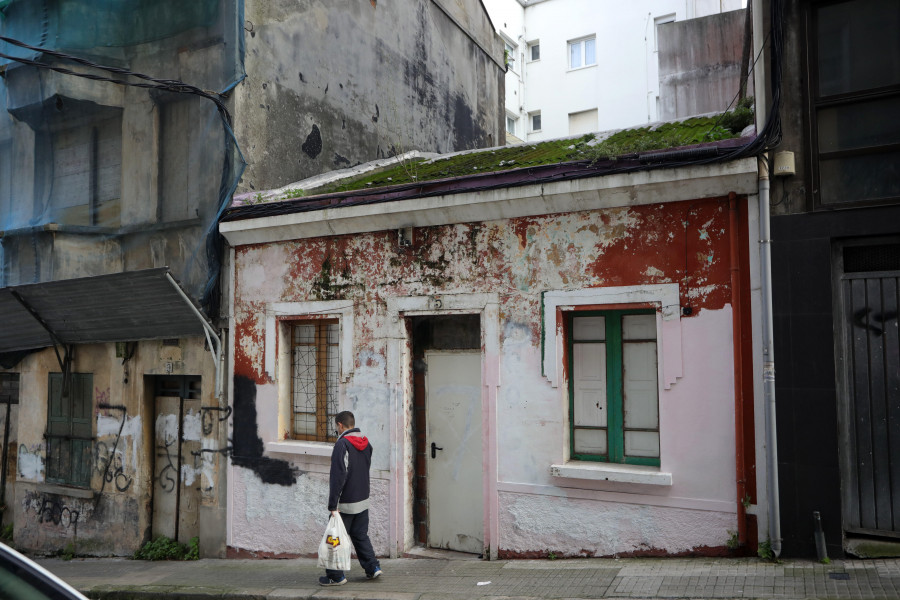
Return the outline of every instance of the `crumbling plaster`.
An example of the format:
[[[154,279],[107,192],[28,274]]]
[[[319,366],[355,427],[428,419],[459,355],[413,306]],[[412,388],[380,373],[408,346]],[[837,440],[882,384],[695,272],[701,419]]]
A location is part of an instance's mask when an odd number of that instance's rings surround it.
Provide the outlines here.
[[[77,553],[91,555],[131,555],[144,541],[151,524],[151,504],[153,488],[155,405],[152,389],[143,376],[167,374],[167,362],[173,375],[200,375],[202,379],[202,403],[203,407],[219,406],[214,394],[214,370],[210,356],[199,338],[186,338],[177,346],[165,346],[158,340],[139,342],[130,361],[116,356],[116,344],[88,344],[74,346],[73,372],[92,374],[91,414],[93,439],[90,451],[90,488],[77,488],[47,483],[46,433],[48,414],[48,374],[61,372],[52,348],[28,356],[12,370],[20,374],[20,403],[30,408],[19,412],[17,432],[14,527],[17,546],[36,551],[57,551],[71,543]],[[179,478],[200,488],[200,514],[219,511],[224,501],[223,482],[219,476],[224,466],[222,450],[227,444],[225,424],[212,417],[203,427],[201,414],[193,413],[185,417],[186,438],[199,439],[206,452],[184,464]],[[201,552],[207,556],[225,552],[219,524],[215,530],[201,529]]]
[[[731,330],[728,199],[700,200],[421,228],[415,228],[411,247],[398,246],[396,232],[379,232],[236,247],[235,252],[235,374],[255,380],[260,426],[276,437],[277,393],[264,365],[265,312],[274,303],[341,299],[354,302],[354,372],[341,390],[341,407],[356,411],[362,427],[373,436],[378,468],[387,468],[389,445],[409,443],[399,431],[388,436],[391,421],[386,360],[396,325],[389,322],[389,300],[404,297],[451,297],[455,294],[495,293],[499,299],[500,344],[499,381],[495,416],[485,434],[496,438],[496,485],[500,492],[499,549],[512,552],[571,551],[601,555],[652,550],[675,553],[694,548],[723,546],[735,522],[733,378]],[[684,376],[660,395],[663,452],[661,469],[672,473],[673,485],[659,486],[554,478],[548,465],[566,460],[565,385],[554,388],[541,372],[541,291],[677,283],[679,305],[691,307],[691,315],[682,317]],[[535,527],[535,503],[571,503],[585,520],[593,513],[626,516],[626,535],[593,545],[574,545],[562,535],[569,517]],[[276,532],[277,524],[256,523],[251,537],[246,521],[233,521],[233,543]],[[406,474],[390,472],[391,481],[401,479],[394,494],[406,494]],[[297,541],[291,543],[268,551],[291,552]],[[390,519],[409,519],[410,515],[392,514]],[[396,531],[406,531],[404,523],[395,523]],[[242,480],[256,476],[240,470]],[[235,485],[258,489],[245,481]]]

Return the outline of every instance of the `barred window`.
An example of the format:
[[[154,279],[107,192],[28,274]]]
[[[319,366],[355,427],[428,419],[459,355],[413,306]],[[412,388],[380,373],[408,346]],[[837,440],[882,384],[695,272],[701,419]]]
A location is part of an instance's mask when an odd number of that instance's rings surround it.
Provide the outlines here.
[[[338,320],[313,320],[292,323],[291,363],[292,435],[294,440],[323,441],[335,441],[333,421],[338,411],[338,394],[340,370],[339,337],[340,328]]]

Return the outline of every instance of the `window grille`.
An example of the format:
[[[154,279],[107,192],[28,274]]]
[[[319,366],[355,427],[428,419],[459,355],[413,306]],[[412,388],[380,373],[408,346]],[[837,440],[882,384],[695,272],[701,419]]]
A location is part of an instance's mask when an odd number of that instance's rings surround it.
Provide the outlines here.
[[[337,320],[317,320],[295,323],[292,328],[292,437],[299,440],[330,441],[334,439],[333,421],[338,411],[338,394],[340,370],[339,337],[340,326]]]

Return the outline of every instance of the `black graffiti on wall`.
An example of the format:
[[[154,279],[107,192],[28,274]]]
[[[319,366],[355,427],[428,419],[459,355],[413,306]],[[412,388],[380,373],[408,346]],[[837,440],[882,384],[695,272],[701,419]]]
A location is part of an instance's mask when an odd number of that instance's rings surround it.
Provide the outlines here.
[[[898,318],[898,311],[891,311],[883,313],[871,314],[873,308],[865,308],[855,312],[853,316],[853,321],[855,326],[872,331],[875,335],[880,336],[884,334],[885,330],[885,326],[887,322]]]
[[[50,523],[67,529],[71,526],[77,534],[77,525],[80,515],[80,511],[71,508],[64,504],[59,498],[43,494],[38,519],[39,523]]]
[[[244,376],[234,375],[234,403],[232,464],[253,470],[264,483],[290,486],[296,483],[298,470],[292,467],[287,461],[265,457],[263,453],[263,440],[259,437],[257,428],[256,393],[256,383]]]
[[[123,492],[128,490],[133,481],[125,472],[121,453],[111,451],[108,445],[104,442],[97,442],[95,445],[94,454],[96,470],[103,478],[103,482],[113,483],[118,491]]]
[[[221,422],[226,421],[230,416],[232,412],[232,406],[224,407],[202,407],[201,412],[202,426],[203,434],[208,436],[212,434],[216,421]],[[223,412],[224,415],[217,417],[212,412]]]
[[[104,491],[106,483],[113,483],[118,491],[127,491],[133,480],[125,474],[121,455],[117,454],[118,446],[126,420],[127,410],[125,406],[99,403],[97,408],[106,410],[119,411],[121,415],[121,420],[117,434],[111,450],[102,442],[98,442],[95,446],[95,460],[99,470],[101,471],[102,479],[100,494]],[[112,467],[115,461],[116,466]]]
[[[178,470],[173,459],[173,445],[176,459],[177,459],[177,438],[166,438],[162,445],[157,445],[157,459],[161,458],[165,459],[165,463],[157,476],[157,481],[162,491],[169,493],[173,492],[176,487],[178,479]]]

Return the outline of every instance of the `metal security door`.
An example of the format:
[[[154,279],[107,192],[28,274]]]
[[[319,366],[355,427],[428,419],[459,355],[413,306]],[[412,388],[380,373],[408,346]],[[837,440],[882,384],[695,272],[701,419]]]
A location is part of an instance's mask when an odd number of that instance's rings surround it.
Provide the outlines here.
[[[841,285],[843,305],[845,374],[847,395],[845,411],[844,434],[849,443],[844,461],[844,523],[848,531],[896,537],[900,537],[900,454],[896,451],[900,446],[900,336],[898,332],[898,298],[900,294],[900,272],[879,272],[844,273]]]
[[[155,457],[152,537],[163,536],[186,543],[199,534],[199,516],[200,484],[194,469],[199,458],[201,423],[199,391],[200,383],[198,378],[167,377],[161,380],[157,386],[155,430]]]
[[[483,502],[482,478],[483,474],[481,380],[481,355],[479,351],[432,351],[425,352],[427,417],[426,436],[427,459],[428,546],[480,554],[484,551]]]

